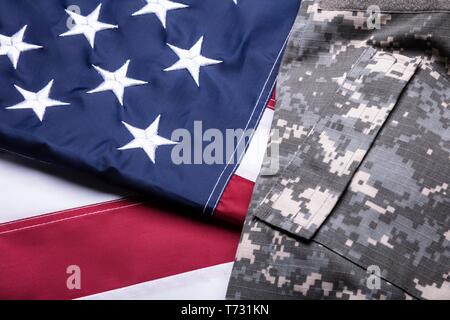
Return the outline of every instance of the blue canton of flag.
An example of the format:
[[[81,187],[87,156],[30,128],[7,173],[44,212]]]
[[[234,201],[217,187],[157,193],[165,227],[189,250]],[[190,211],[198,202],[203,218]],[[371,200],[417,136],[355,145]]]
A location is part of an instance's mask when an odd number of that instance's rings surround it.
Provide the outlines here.
[[[0,5],[0,148],[43,161],[90,171],[144,193],[175,200],[212,213],[237,164],[228,160],[214,164],[175,164],[170,154],[179,142],[172,138],[173,131],[182,128],[194,135],[195,123],[201,121],[204,130],[216,129],[224,133],[228,129],[251,129],[256,127],[274,86],[280,57],[299,7],[299,0],[76,0],[66,1],[44,0],[1,0]]]

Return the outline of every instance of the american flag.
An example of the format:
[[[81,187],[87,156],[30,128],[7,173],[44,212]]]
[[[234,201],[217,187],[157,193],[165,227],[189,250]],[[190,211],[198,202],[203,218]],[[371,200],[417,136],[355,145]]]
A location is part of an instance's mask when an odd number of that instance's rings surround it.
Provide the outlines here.
[[[245,215],[255,179],[259,172],[268,138],[274,103],[273,92],[281,56],[299,5],[299,0],[128,0],[79,0],[65,1],[43,0],[0,0],[0,148],[5,151],[0,158],[0,298],[58,299],[89,298],[223,298],[226,282],[239,237],[239,226]],[[173,163],[173,151],[181,142],[173,138],[174,130],[181,129],[195,137],[195,124],[200,122],[204,131],[213,130],[224,134],[229,129],[255,129],[249,140],[241,136],[230,157],[216,163]],[[70,265],[79,267],[82,275],[81,288],[67,288]],[[232,224],[211,224],[194,216],[214,215]],[[240,142],[246,151],[242,159],[235,154]],[[200,141],[200,149],[204,149],[208,142]],[[225,148],[216,152],[227,154]]]

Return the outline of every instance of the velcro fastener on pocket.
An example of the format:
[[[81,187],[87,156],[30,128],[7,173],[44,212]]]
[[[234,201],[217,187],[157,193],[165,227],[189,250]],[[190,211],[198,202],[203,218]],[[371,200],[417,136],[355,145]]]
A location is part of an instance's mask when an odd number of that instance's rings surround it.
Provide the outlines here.
[[[420,58],[413,58],[398,54],[378,51],[370,46],[359,58],[351,70],[340,79],[340,85],[331,104],[299,149],[293,160],[279,176],[269,192],[254,213],[257,217],[272,225],[305,239],[310,239],[331,213],[348,186],[352,178],[396,104],[403,90],[414,74],[420,62]]]
[[[450,11],[450,1],[446,0],[394,0],[396,1],[390,0],[318,0],[319,8],[323,10],[334,10],[357,11],[364,11],[373,6],[379,7],[380,11],[389,12],[425,12]]]

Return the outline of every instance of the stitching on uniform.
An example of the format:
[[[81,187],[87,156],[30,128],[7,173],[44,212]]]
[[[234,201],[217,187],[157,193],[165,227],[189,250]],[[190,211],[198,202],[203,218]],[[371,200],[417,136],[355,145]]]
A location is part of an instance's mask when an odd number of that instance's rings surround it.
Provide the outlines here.
[[[381,250],[376,250],[376,247],[371,246],[369,245],[367,246],[363,245],[365,249],[366,249],[380,255],[384,258],[387,258],[387,260],[393,260],[393,258],[388,255],[381,252]],[[314,239],[311,240],[311,241],[323,246],[323,247],[327,248],[331,251],[349,260],[349,261],[353,261],[349,258],[348,258],[343,254],[341,254],[333,249],[332,249],[318,240]],[[423,265],[423,269],[427,272],[424,272],[420,275],[425,277],[429,280],[433,280],[432,278],[428,277],[428,274],[433,274],[431,273],[435,270],[434,269]],[[406,265],[404,265],[405,268],[413,272],[418,272],[417,268],[413,266],[413,267]],[[442,266],[446,267],[447,265],[443,263],[440,263],[436,262],[436,264]],[[409,248],[403,245],[404,248],[409,249]],[[372,257],[371,260],[375,262]],[[369,258],[367,255],[365,256]]]
[[[390,10],[382,9],[381,8],[380,13],[385,13],[406,14],[416,14],[437,13],[450,13],[450,10],[416,10],[418,11],[410,10],[404,10],[406,11],[398,10]],[[319,7],[319,10],[324,11],[337,12],[341,12],[345,11],[350,12],[366,12],[367,10],[362,9],[348,8],[344,8],[340,9],[336,8],[326,8]]]
[[[374,5],[380,8],[380,12],[393,13],[450,13],[450,5],[446,4],[447,5],[438,5],[434,4],[433,8],[423,9],[423,3],[429,4],[430,0],[427,1],[421,0],[416,8],[407,9],[405,10],[404,8],[394,1],[389,1],[389,4],[386,5],[386,1],[379,1],[373,0],[369,2],[363,3],[361,8],[361,1],[356,1],[360,3],[356,5],[354,1],[349,1],[355,4],[343,1],[336,3],[336,1],[327,2],[326,0],[317,0],[316,4],[320,10],[327,11],[341,11],[366,12],[370,5]]]

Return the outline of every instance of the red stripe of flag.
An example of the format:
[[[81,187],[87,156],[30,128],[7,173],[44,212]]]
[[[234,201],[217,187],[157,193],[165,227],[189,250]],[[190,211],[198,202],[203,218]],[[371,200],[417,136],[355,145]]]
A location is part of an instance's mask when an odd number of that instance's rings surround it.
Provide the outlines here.
[[[222,225],[208,223],[159,206],[155,203],[150,205],[134,203],[126,200],[62,212],[16,223],[2,225],[0,233],[0,250],[1,254],[0,273],[0,299],[72,299],[206,267],[232,261],[239,241],[239,230]],[[81,290],[69,290],[66,285],[67,277],[66,270],[69,265],[78,265],[81,269]]]

